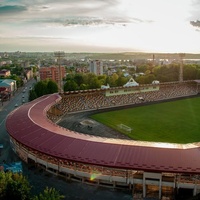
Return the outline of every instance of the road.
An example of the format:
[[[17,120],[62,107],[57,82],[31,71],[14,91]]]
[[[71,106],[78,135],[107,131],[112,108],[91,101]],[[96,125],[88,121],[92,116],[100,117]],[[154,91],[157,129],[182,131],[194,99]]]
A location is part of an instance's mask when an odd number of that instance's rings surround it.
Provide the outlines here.
[[[25,162],[23,165],[23,173],[27,178],[32,186],[32,193],[37,194],[43,191],[46,186],[55,188],[62,194],[65,196],[65,200],[123,200],[132,200],[131,191],[125,191],[100,187],[88,185],[84,183],[63,180],[51,174],[42,171],[38,169],[29,169]],[[17,157],[10,147],[9,136],[5,128],[5,122],[7,115],[15,109],[15,104],[21,105],[23,98],[27,103],[28,99],[28,90],[30,86],[34,83],[34,80],[30,80],[24,87],[19,89],[12,98],[8,102],[4,102],[2,107],[0,104],[0,144],[3,144],[3,149],[1,153],[0,160],[0,164],[4,161],[9,163],[10,162],[20,161],[19,157]],[[24,94],[23,92],[24,88],[27,88]]]
[[[1,163],[4,161],[8,162],[12,162],[18,160],[20,159],[14,154],[15,153],[11,150],[9,142],[9,137],[6,131],[5,127],[5,123],[7,115],[15,109],[16,109],[16,105],[20,106],[21,105],[24,103],[28,102],[28,88],[32,86],[33,85],[35,81],[34,80],[30,80],[24,87],[18,89],[9,101],[3,102],[3,106],[1,103],[0,108],[0,131],[1,129],[0,136],[0,144],[3,144],[3,148],[4,147],[1,153],[0,162]],[[23,90],[25,90],[24,94],[23,91]]]

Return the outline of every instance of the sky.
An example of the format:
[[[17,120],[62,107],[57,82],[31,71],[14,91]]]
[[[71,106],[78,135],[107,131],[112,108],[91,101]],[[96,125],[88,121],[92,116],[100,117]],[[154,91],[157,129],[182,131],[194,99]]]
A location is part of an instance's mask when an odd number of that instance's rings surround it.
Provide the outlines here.
[[[0,52],[5,51],[9,52],[18,51],[35,52],[46,51],[51,52],[55,51],[74,52],[154,52],[183,53],[200,53],[200,0],[55,0],[0,0]]]

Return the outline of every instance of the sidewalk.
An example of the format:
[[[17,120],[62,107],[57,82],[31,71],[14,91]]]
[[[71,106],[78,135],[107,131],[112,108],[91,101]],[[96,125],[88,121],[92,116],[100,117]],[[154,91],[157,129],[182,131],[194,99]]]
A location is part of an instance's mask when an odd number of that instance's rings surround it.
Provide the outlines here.
[[[0,102],[0,111],[1,111],[9,104],[10,100],[4,102]]]
[[[18,91],[15,91],[14,95],[11,96],[9,100],[2,102],[0,102],[0,111],[4,110],[4,109],[15,97],[17,95],[21,93],[24,87],[21,87],[16,90]]]

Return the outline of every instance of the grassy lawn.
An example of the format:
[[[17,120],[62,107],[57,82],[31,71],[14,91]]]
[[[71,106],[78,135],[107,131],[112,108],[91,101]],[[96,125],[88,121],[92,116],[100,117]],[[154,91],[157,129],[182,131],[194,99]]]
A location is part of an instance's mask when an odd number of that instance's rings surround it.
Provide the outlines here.
[[[112,128],[117,130],[122,133],[127,135],[131,138],[135,140],[148,141],[165,142],[176,143],[187,143],[196,142],[200,141],[200,98],[194,98],[174,101],[138,107],[102,113],[91,116],[91,118]],[[132,128],[132,132],[128,133],[122,130],[118,126],[119,124],[123,124]]]

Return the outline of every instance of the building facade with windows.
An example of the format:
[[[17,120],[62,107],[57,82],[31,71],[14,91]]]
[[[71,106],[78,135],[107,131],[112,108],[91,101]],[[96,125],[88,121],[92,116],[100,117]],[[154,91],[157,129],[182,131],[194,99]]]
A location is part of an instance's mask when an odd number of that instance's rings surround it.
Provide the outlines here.
[[[41,80],[50,79],[56,82],[56,84],[57,82],[58,84],[61,77],[61,81],[65,76],[66,74],[65,67],[61,66],[60,68],[55,66],[52,66],[48,67],[41,67],[39,70],[40,81]]]
[[[103,62],[98,60],[93,60],[95,61],[90,61],[90,65],[89,66],[90,72],[95,74],[98,75],[103,75]]]

